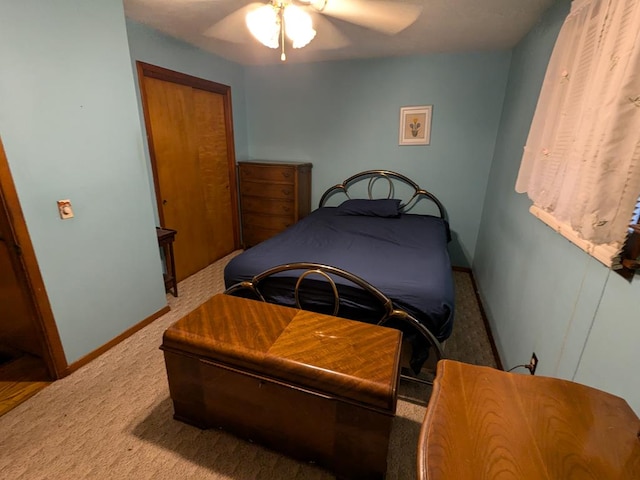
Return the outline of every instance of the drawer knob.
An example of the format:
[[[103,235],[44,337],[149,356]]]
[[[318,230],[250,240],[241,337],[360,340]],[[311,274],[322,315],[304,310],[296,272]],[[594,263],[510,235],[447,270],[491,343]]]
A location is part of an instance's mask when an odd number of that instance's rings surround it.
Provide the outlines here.
[[[291,176],[290,172],[286,171],[284,172],[282,172],[282,174],[285,178],[289,178]]]
[[[287,196],[291,194],[291,190],[287,189],[282,189],[282,193]]]

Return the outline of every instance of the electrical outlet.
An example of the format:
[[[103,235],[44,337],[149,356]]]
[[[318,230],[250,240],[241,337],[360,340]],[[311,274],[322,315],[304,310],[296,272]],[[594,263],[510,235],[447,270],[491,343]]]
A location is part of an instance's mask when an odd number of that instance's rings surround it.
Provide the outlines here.
[[[528,364],[527,368],[529,369],[531,375],[535,375],[535,372],[537,368],[538,363],[538,359],[534,351],[530,360],[529,366]]]

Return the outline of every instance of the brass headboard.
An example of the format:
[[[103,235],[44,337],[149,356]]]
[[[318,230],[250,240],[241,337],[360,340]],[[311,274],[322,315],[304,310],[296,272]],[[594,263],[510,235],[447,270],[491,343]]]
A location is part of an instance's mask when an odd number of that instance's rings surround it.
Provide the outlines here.
[[[435,195],[422,188],[409,178],[399,173],[388,170],[367,170],[354,175],[348,178],[341,183],[333,186],[326,190],[322,196],[319,203],[319,207],[323,207],[329,198],[336,194],[341,193],[345,195],[348,199],[352,198],[349,193],[349,189],[360,182],[367,181],[367,193],[369,199],[379,198],[381,197],[374,197],[373,189],[376,182],[380,180],[385,180],[388,184],[387,194],[385,198],[393,198],[395,190],[394,185],[394,180],[406,185],[410,187],[410,195],[408,199],[401,203],[401,207],[405,212],[412,208],[420,198],[427,198],[435,204],[438,210],[440,218],[445,218],[445,210],[443,205]]]

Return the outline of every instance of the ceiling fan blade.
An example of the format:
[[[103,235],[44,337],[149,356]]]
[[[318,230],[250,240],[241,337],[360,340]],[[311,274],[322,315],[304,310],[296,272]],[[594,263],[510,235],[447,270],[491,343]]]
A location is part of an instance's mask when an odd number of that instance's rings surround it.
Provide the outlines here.
[[[325,17],[319,14],[313,14],[313,20],[314,28],[317,32],[317,34],[310,45],[316,48],[323,50],[337,49],[345,47],[351,44],[350,40],[343,34]]]
[[[238,9],[214,24],[203,33],[206,36],[234,43],[245,43],[252,40],[253,38],[246,25],[246,15],[251,11],[265,5],[266,3],[254,2]]]
[[[397,34],[415,22],[422,11],[422,6],[415,4],[373,0],[327,0],[326,5],[321,9],[321,13],[334,18],[358,25],[390,35]]]

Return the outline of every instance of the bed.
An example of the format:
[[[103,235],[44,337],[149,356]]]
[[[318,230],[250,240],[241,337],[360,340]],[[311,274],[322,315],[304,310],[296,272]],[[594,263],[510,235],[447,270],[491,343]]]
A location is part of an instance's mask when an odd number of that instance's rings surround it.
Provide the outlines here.
[[[450,235],[443,205],[436,197],[402,174],[387,170],[370,170],[357,174],[330,188],[322,195],[318,209],[281,233],[249,249],[232,259],[225,268],[224,277],[228,294],[257,296],[266,301],[399,328],[412,346],[410,365],[415,374],[419,371],[434,348],[438,357],[442,356],[441,343],[451,334],[454,312],[454,292],[452,272],[447,247]],[[432,206],[433,213],[421,213],[423,201]]]

